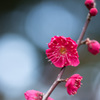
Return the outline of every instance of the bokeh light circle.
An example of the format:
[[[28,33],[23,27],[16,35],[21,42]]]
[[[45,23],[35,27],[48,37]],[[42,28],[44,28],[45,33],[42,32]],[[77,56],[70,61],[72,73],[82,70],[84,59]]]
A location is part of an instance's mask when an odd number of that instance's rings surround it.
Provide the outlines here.
[[[6,96],[12,97],[20,95],[24,92],[21,92],[26,88],[32,84],[34,85],[37,80],[39,76],[38,71],[39,68],[38,67],[39,60],[38,57],[38,53],[35,47],[26,39],[18,35],[10,34],[3,36],[0,41],[0,82],[1,90],[5,95]]]
[[[32,8],[27,17],[25,27],[26,32],[27,36],[29,36],[34,42],[37,45],[41,48],[44,49],[48,48],[47,47],[46,43],[49,43],[51,38],[52,37],[56,35],[63,35],[67,37],[72,37],[74,39],[78,36],[77,31],[79,25],[78,22],[79,24],[79,19],[78,19],[71,13],[66,9],[63,7],[54,3],[55,2],[43,2],[41,3],[36,5],[36,6]]]

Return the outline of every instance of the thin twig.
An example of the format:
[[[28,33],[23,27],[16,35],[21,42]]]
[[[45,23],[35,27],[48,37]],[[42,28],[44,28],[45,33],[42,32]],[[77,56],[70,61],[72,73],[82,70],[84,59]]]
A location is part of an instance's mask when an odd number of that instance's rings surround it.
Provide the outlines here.
[[[77,42],[78,46],[79,47],[81,43],[82,40],[87,28],[89,23],[91,19],[91,16],[88,12],[88,15],[84,26],[79,38]]]
[[[60,82],[59,80],[60,80],[64,72],[66,67],[63,67],[60,71],[60,73],[59,73],[57,78],[52,85],[46,94],[44,95],[42,100],[47,100],[47,99],[52,92]]]

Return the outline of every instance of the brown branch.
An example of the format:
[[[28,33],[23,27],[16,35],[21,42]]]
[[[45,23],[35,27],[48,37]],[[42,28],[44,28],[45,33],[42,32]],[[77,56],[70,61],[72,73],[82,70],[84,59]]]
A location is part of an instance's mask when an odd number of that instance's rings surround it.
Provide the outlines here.
[[[61,81],[60,80],[64,72],[66,67],[64,66],[60,71],[60,73],[59,73],[57,78],[52,85],[46,94],[44,95],[42,100],[47,100],[47,99],[50,95],[52,92]]]
[[[91,19],[91,16],[88,12],[88,15],[84,26],[79,38],[77,42],[78,46],[79,47],[81,43],[82,40],[87,28],[89,23]]]
[[[42,100],[47,100],[47,99],[56,87],[59,83],[64,81],[66,80],[61,79],[62,76],[64,72],[66,67],[63,67],[58,75],[57,79],[56,79],[46,94],[45,93]],[[89,23],[91,19],[91,16],[88,12],[88,15],[84,26],[79,38],[77,42],[79,48],[80,45],[85,43],[87,41],[82,41],[83,38]],[[61,82],[61,80],[62,80],[62,81]]]

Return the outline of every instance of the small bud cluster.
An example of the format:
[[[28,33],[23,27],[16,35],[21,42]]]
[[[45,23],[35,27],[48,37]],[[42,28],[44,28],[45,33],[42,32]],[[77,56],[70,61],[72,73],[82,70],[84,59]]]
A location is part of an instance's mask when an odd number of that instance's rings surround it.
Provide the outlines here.
[[[97,8],[94,6],[96,5],[94,0],[86,0],[85,3],[86,6],[89,10],[90,15],[92,16],[96,16],[98,12]]]

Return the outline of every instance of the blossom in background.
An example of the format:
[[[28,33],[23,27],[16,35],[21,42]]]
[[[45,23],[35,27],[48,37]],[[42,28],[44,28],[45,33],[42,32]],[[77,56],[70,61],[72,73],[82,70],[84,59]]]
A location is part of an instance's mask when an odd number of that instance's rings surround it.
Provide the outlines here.
[[[94,55],[98,54],[100,51],[100,43],[99,42],[95,40],[91,40],[87,39],[86,43],[88,47],[88,51]]]
[[[77,50],[77,46],[78,46],[74,40],[73,40],[69,37],[67,38],[63,36],[55,36],[51,38],[51,42],[49,43],[48,44],[49,49],[46,50],[46,52],[48,59],[50,59],[55,66],[61,68],[65,66],[78,66],[79,64],[80,63],[78,58],[79,58]]]
[[[24,93],[25,97],[26,100],[42,100],[43,94],[44,93],[34,90],[29,90]],[[47,100],[55,100],[49,97],[48,98]]]
[[[65,86],[67,89],[67,91],[69,95],[73,95],[77,93],[77,90],[80,88],[81,84],[81,80],[84,78],[78,74],[75,74],[71,76],[67,81],[65,85]]]

